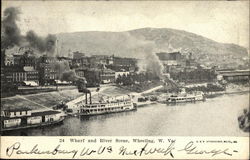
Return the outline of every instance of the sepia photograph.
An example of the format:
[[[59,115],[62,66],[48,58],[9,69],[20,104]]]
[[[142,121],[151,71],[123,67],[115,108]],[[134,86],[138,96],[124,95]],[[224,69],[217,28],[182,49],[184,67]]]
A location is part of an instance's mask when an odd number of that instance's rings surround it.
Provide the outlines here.
[[[144,136],[155,137],[159,136],[236,137],[249,137],[250,126],[249,99],[249,85],[250,81],[249,58],[249,1],[99,1],[50,1],[2,0],[1,11],[1,137],[34,136]]]

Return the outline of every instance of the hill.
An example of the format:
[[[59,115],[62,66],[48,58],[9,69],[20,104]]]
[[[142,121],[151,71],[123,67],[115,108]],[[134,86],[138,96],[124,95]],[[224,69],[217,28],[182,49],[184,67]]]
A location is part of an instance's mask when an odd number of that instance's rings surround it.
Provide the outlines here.
[[[85,53],[88,55],[100,54],[109,55],[114,55],[118,56],[127,57],[142,58],[150,54],[158,52],[167,52],[180,51],[184,53],[192,52],[196,59],[203,63],[233,63],[233,61],[229,61],[226,59],[241,59],[244,57],[248,56],[247,49],[243,47],[234,44],[230,44],[220,43],[193,33],[188,32],[180,30],[163,28],[144,28],[122,32],[102,32],[96,31],[86,32],[64,33],[57,34],[58,42],[58,52],[62,55],[68,55],[69,51],[80,51]]]

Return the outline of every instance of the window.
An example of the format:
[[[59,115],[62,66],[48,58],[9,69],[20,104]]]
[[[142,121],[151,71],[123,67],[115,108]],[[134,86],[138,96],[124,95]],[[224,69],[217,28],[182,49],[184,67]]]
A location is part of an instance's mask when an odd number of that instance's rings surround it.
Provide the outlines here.
[[[20,115],[22,115],[22,111],[20,111]]]
[[[15,117],[16,116],[16,112],[14,112]]]

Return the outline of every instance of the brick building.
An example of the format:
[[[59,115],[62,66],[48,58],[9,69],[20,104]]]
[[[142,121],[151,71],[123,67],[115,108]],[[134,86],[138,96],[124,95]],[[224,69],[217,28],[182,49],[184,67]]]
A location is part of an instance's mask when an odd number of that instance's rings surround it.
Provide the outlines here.
[[[26,66],[24,67],[23,68],[24,72],[25,72],[27,77],[27,81],[32,81],[37,83],[38,85],[39,83],[39,76],[38,71],[33,68],[35,67],[30,66]]]
[[[27,67],[29,66],[23,67],[10,67],[6,66],[4,69],[5,77],[5,81],[8,83],[21,84],[25,81],[32,81],[38,83],[39,83],[38,73],[37,69],[36,71],[33,67]]]
[[[57,62],[59,62],[56,58],[52,57],[49,57],[45,55],[43,56],[41,56],[39,60],[38,70],[39,72],[39,83],[42,85],[50,85],[55,84],[55,80],[57,79],[57,75],[55,70],[53,68],[51,64],[53,64]]]

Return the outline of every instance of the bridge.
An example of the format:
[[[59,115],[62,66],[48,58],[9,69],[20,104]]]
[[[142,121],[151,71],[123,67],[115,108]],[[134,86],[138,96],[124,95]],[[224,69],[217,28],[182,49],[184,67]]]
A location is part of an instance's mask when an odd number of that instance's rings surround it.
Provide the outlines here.
[[[224,78],[223,79],[230,81],[246,80],[249,80],[250,78],[250,70],[217,70],[218,75],[220,75]]]

